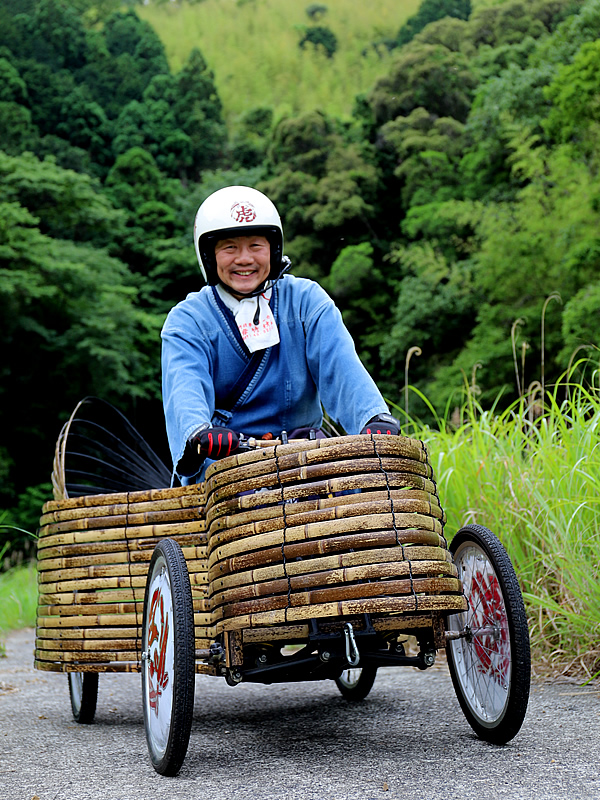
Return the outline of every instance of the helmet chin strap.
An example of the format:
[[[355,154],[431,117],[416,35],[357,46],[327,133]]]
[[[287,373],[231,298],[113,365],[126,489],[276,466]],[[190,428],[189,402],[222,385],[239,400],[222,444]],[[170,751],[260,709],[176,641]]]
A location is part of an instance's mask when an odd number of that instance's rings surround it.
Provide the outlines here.
[[[268,279],[261,283],[254,291],[246,293],[239,292],[226,284],[221,280],[219,281],[225,290],[233,296],[238,296],[244,299],[258,297],[268,289],[273,287],[278,280],[282,278],[284,274],[288,272],[292,266],[291,261],[288,256],[282,256],[282,262],[283,268],[282,268],[278,277],[272,280]]]

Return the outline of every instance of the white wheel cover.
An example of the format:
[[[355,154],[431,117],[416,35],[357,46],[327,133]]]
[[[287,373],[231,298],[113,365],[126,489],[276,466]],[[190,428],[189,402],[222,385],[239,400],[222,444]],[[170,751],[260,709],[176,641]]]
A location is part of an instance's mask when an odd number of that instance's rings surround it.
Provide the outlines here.
[[[144,661],[145,679],[144,702],[146,706],[146,717],[154,754],[158,759],[165,753],[169,739],[173,703],[174,657],[173,605],[169,575],[163,560],[159,559],[155,565],[148,595],[149,606],[145,635],[145,648],[147,657]]]
[[[498,578],[486,554],[472,544],[458,549],[454,559],[469,603],[468,611],[449,618],[450,627],[461,629],[468,624],[473,634],[472,642],[465,639],[451,641],[451,645],[457,676],[463,689],[464,695],[472,711],[484,725],[495,723],[503,716],[507,706],[510,687],[511,663],[511,648],[507,614]]]

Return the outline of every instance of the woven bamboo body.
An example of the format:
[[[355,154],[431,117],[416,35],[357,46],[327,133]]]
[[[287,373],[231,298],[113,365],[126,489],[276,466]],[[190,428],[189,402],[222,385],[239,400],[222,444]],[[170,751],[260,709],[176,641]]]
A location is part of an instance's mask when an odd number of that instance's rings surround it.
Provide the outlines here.
[[[308,636],[309,619],[350,618],[369,613],[376,631],[410,631],[438,624],[445,614],[465,609],[465,599],[443,535],[444,518],[425,447],[414,439],[383,436],[350,436],[312,441],[300,440],[233,455],[210,466],[205,484],[190,487],[78,498],[47,503],[43,510],[38,551],[40,602],[38,613],[35,664],[39,669],[62,671],[138,671],[140,662],[142,609],[146,575],[153,548],[160,539],[169,536],[181,544],[191,577],[196,627],[197,670],[210,672],[201,657],[217,635],[236,636],[241,644],[265,641],[300,641]]]
[[[39,599],[36,636],[35,665],[38,669],[54,671],[140,671],[141,629],[146,576],[154,547],[163,538],[172,537],[181,545],[190,571],[196,629],[196,648],[204,651],[215,637],[206,601],[207,583],[205,500],[203,485],[189,487],[81,497],[49,502],[44,505],[38,544],[38,577]]]

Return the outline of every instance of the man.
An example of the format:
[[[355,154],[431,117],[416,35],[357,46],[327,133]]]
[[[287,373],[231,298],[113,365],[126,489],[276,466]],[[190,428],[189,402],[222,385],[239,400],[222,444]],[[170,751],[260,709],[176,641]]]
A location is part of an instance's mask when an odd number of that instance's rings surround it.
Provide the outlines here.
[[[227,456],[239,445],[239,433],[260,438],[302,428],[319,430],[323,421],[322,408],[350,434],[365,431],[399,434],[399,423],[390,415],[382,396],[356,354],[354,344],[332,299],[314,282],[285,274],[290,262],[283,254],[283,229],[276,208],[265,195],[250,187],[232,186],[213,193],[197,211],[194,228],[195,249],[207,286],[192,294],[170,311],[162,331],[163,399],[168,437],[174,465],[174,480],[186,485],[201,480],[209,459]]]

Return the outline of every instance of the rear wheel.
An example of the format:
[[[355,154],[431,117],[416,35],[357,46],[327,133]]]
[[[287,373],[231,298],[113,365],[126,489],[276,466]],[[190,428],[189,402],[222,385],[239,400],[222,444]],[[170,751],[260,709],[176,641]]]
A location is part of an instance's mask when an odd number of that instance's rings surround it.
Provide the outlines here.
[[[451,639],[447,645],[448,665],[459,702],[468,721],[480,738],[496,744],[504,744],[513,738],[521,728],[527,708],[530,685],[530,651],[527,621],[519,583],[507,553],[497,537],[488,529],[478,525],[467,525],[457,533],[450,546],[468,604],[467,612],[449,616],[446,630],[462,633],[461,638]]]
[[[73,716],[78,723],[83,724],[89,724],[93,722],[97,705],[98,686],[99,674],[88,672],[84,673],[74,672],[68,672],[68,678],[69,692]]]
[[[193,609],[190,583],[185,559],[179,545],[173,539],[165,539],[156,546],[150,564],[145,591],[142,640],[142,692],[145,730],[150,758],[157,773],[171,776],[177,774],[184,760],[189,742],[193,713],[195,673],[195,650]]]
[[[377,667],[365,667],[361,668],[349,668],[343,671],[341,675],[334,680],[342,695],[347,699],[353,701],[357,701],[366,698],[373,686],[377,672]]]

